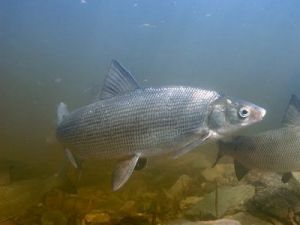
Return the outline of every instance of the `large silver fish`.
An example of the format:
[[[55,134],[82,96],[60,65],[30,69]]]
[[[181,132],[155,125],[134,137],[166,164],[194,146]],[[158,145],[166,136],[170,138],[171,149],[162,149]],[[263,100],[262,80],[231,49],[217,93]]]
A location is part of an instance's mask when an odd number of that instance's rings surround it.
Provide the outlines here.
[[[294,94],[290,100],[283,121],[283,128],[271,130],[252,136],[238,136],[229,142],[219,141],[220,152],[220,156],[225,155],[231,155],[235,160],[235,170],[238,179],[240,179],[251,169],[258,169],[266,171],[270,171],[283,173],[282,181],[287,182],[291,176],[290,171],[300,171],[300,101]]]
[[[117,190],[128,180],[134,169],[142,168],[146,162],[145,158],[151,156],[172,152],[177,157],[212,139],[221,138],[241,128],[262,120],[266,112],[263,108],[247,102],[229,98],[212,91],[189,87],[175,86],[156,88],[141,88],[129,72],[117,62],[113,60],[98,101],[69,113],[65,104],[61,103],[58,108],[58,118],[57,137],[66,150],[67,155],[74,166],[78,168],[78,158],[100,158],[107,157],[120,159],[114,170],[112,182],[113,190]]]

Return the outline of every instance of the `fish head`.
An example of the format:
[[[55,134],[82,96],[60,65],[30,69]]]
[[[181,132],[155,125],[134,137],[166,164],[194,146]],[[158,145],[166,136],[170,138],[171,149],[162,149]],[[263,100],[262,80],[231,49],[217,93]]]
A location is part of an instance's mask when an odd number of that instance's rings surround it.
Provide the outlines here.
[[[261,121],[264,117],[266,113],[265,109],[254,104],[249,102],[232,98],[225,97],[221,97],[213,104],[211,113],[209,117],[208,124],[211,130],[213,130],[217,137],[223,137],[239,130],[244,127],[248,126]]]

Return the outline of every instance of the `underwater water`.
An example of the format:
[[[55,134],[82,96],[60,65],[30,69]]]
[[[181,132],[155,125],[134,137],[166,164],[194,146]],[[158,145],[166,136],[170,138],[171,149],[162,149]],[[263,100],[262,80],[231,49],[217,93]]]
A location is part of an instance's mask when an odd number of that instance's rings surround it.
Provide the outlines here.
[[[85,162],[79,178],[76,170],[68,164],[68,177],[77,189],[77,194],[71,194],[66,190],[58,188],[56,173],[61,170],[65,157],[62,145],[54,138],[57,121],[56,109],[60,102],[66,103],[71,111],[95,101],[102,87],[112,59],[116,59],[130,71],[141,86],[150,87],[181,85],[213,90],[226,95],[252,102],[266,109],[267,113],[263,121],[241,131],[250,135],[258,132],[281,127],[281,122],[291,95],[300,95],[300,2],[296,0],[255,0],[251,1],[235,0],[164,0],[126,0],[122,1],[82,0],[30,0],[26,1],[2,0],[0,4],[0,153],[0,200],[0,221],[10,224],[160,224],[194,224],[186,221],[200,221],[228,219],[228,221],[211,222],[206,224],[249,224],[300,224],[299,202],[300,196],[298,179],[284,185],[277,173],[254,172],[241,181],[236,180],[231,157],[225,158],[216,167],[211,168],[217,154],[216,144],[203,145],[176,160],[171,157],[159,156],[149,159],[146,168],[135,172],[118,192],[111,192],[111,174],[115,160],[90,159]]]

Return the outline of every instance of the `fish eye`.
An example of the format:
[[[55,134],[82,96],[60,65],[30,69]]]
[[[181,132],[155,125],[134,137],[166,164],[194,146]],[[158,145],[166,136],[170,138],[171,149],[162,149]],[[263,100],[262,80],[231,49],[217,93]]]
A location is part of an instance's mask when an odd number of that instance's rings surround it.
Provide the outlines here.
[[[248,109],[244,107],[243,107],[241,108],[240,108],[239,112],[239,116],[243,119],[248,117],[250,113]]]

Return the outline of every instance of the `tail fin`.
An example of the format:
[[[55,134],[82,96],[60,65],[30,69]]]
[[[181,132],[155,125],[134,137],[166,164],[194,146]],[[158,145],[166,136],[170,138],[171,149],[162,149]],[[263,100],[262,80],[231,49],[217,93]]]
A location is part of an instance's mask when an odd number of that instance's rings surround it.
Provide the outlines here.
[[[62,102],[58,105],[57,110],[57,118],[58,124],[62,122],[63,118],[69,114],[69,112],[67,106],[67,105]]]

